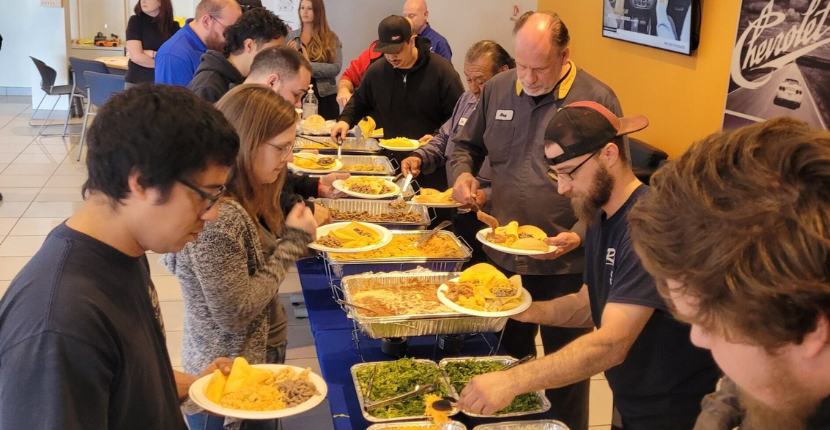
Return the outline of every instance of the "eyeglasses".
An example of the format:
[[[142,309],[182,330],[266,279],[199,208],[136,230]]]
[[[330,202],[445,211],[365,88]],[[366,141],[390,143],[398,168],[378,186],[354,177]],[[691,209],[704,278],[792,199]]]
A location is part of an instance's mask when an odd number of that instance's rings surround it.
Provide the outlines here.
[[[288,155],[292,153],[295,146],[295,142],[293,142],[287,146],[279,146],[266,142],[265,144],[272,147],[277,150],[278,153],[281,160],[287,159]]]
[[[187,181],[183,179],[178,179],[178,183],[179,182],[194,191],[203,199],[209,202],[207,206],[203,209],[202,213],[209,211],[226,192],[226,186],[224,185],[220,186],[217,193],[214,195],[209,194],[198,187]]]
[[[593,152],[592,151],[591,155],[582,162],[566,173],[559,174],[554,170],[553,166],[549,166],[547,172],[548,175],[552,180],[557,181],[561,178],[569,182],[574,180],[573,175],[576,171],[586,163],[597,154],[601,151],[597,150]]]
[[[220,22],[217,18],[212,15],[209,15],[212,20],[213,20],[220,25],[223,29],[223,32],[227,27],[228,26]]]

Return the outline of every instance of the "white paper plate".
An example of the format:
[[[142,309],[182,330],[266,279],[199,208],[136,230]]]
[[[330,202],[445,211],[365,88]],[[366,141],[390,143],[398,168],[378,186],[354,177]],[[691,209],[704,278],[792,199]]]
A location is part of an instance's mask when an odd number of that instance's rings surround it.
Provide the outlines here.
[[[529,250],[517,249],[504,246],[487,241],[485,237],[492,229],[488,227],[479,231],[476,235],[476,239],[486,246],[490,247],[501,252],[509,254],[529,256],[534,255],[542,255],[551,253],[555,251],[558,247],[550,245],[548,251]]]
[[[383,140],[379,140],[379,146],[386,149],[391,150],[389,151],[409,152],[413,151],[423,146],[418,140],[412,139],[408,139],[413,143],[413,147],[403,147],[389,146],[384,143]]]
[[[442,303],[448,307],[458,312],[474,316],[489,317],[493,317],[497,318],[515,315],[525,311],[529,308],[532,302],[532,298],[529,292],[521,286],[519,287],[523,295],[523,300],[519,306],[509,310],[497,312],[488,312],[470,309],[459,305],[446,297],[449,287],[445,282],[437,289],[437,296]],[[449,280],[456,282],[461,278],[457,277]]]
[[[335,159],[335,164],[329,169],[315,169],[303,168],[298,166],[293,163],[288,163],[288,167],[293,171],[299,173],[315,173],[313,174],[333,172],[341,170],[343,167],[342,161]],[[317,160],[321,157],[329,157],[336,158],[329,155],[324,155],[309,153],[294,153],[294,158],[305,158]]]
[[[223,416],[244,419],[252,419],[256,420],[275,419],[297,415],[306,412],[320,404],[327,396],[327,385],[321,376],[311,372],[309,376],[310,381],[315,385],[319,394],[312,397],[300,405],[289,408],[271,411],[246,411],[226,408],[211,401],[206,397],[205,392],[208,384],[213,375],[208,375],[199,379],[192,384],[189,391],[189,396],[197,405],[210,412]],[[274,364],[257,364],[252,367],[276,372],[285,368],[290,368],[299,373],[306,369],[294,366]]]
[[[407,202],[408,204],[419,205],[438,208],[455,208],[463,206],[463,204],[457,202],[447,203],[423,203],[418,200],[419,196],[414,196],[411,200]]]
[[[355,197],[367,199],[381,199],[388,198],[396,196],[401,193],[400,187],[396,184],[388,180],[384,180],[384,183],[388,186],[393,188],[393,191],[389,193],[376,195],[372,194],[367,194],[355,192],[350,190],[345,187],[345,180],[339,179],[332,183],[334,188],[348,195]]]
[[[390,231],[384,227],[373,223],[359,222],[360,225],[373,230],[379,233],[381,237],[380,243],[360,248],[331,248],[323,246],[313,241],[308,247],[319,251],[339,253],[343,254],[350,253],[356,253],[378,249],[388,244],[392,239],[392,235]],[[330,232],[351,224],[351,222],[340,222],[317,227],[316,234],[318,238],[325,236]]]

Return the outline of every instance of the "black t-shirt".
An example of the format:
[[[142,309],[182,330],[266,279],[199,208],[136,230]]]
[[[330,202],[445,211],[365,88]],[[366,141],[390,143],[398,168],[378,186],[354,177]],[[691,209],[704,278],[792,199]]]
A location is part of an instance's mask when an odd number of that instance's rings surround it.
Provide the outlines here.
[[[157,295],[151,280],[146,257],[134,258],[62,224],[53,230],[37,253],[12,282],[7,292],[0,302],[0,429],[54,429],[71,430],[140,429],[187,430],[180,409],[174,376],[167,349]]]
[[[148,50],[157,51],[161,46],[169,37],[165,38],[161,33],[157,25],[149,15],[142,13],[130,17],[126,31],[126,41],[137,40],[142,42],[143,50]],[[154,83],[155,76],[153,68],[147,68],[139,65],[129,60],[128,67],[128,71],[125,77],[126,82],[137,84],[140,83]],[[179,29],[179,24],[175,21],[171,24],[170,31],[170,37]]]
[[[808,421],[807,430],[823,430],[830,429],[830,397],[827,397],[820,403]]]
[[[601,214],[597,224],[587,230],[585,283],[588,287],[593,320],[597,328],[601,326],[602,316],[606,303],[630,304],[654,308],[654,313],[633,345],[623,363],[606,371],[605,375],[613,392],[615,407],[619,410],[627,430],[691,430],[701,409],[700,402],[705,395],[714,391],[720,374],[709,352],[693,346],[690,340],[690,328],[674,319],[670,314],[664,301],[657,291],[654,279],[646,272],[634,251],[628,228],[627,215],[635,201],[649,189],[642,184],[615,214],[607,219]]]

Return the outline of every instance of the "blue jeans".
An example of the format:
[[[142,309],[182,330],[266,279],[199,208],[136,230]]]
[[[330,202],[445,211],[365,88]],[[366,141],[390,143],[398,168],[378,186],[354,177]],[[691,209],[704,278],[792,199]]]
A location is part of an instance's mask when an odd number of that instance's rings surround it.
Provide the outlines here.
[[[223,430],[223,426],[225,418],[223,417],[205,414],[196,414],[194,415],[185,415],[188,426],[190,430]],[[242,423],[240,430],[276,430],[278,427],[278,420],[247,420]]]

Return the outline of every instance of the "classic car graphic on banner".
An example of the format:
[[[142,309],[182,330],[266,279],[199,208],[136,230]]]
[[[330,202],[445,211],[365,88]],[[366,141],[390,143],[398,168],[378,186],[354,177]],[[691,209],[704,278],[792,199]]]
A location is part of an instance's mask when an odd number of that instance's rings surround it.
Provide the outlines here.
[[[830,19],[830,0],[743,0],[730,70],[729,92],[727,96],[723,128],[730,129],[782,115],[788,115],[825,129],[830,122]]]

